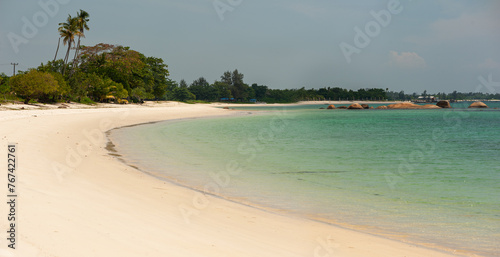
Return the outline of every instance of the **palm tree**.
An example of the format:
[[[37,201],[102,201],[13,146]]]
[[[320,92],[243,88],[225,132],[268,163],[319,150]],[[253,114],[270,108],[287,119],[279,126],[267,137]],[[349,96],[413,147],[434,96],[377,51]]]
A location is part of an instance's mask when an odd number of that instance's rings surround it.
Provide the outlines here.
[[[63,40],[64,45],[68,44],[68,49],[66,55],[64,59],[64,63],[63,74],[64,74],[69,56],[72,44],[74,43],[74,39],[76,35],[79,35],[79,31],[77,26],[77,22],[76,18],[72,18],[71,15],[69,15],[66,22],[58,24],[61,26],[59,29],[60,36],[64,39]]]
[[[60,44],[61,37],[59,37],[58,44],[56,51],[55,58],[54,59],[54,63],[56,60],[57,56]]]
[[[74,62],[76,58],[80,48],[80,41],[81,37],[85,37],[84,31],[87,30],[89,30],[89,28],[87,24],[89,21],[89,14],[85,11],[80,9],[80,11],[75,18],[77,23],[77,28],[79,33],[78,36],[78,41],[76,47],[75,54],[73,62]]]

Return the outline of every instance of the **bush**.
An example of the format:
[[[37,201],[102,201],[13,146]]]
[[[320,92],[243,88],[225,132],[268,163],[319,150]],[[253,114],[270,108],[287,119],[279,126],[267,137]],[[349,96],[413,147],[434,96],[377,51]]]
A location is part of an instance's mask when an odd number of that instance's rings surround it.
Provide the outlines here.
[[[10,79],[10,84],[11,88],[15,93],[24,98],[26,105],[32,99],[40,99],[47,100],[56,93],[59,88],[59,84],[52,74],[48,73],[32,70],[27,73],[20,75],[15,76]]]
[[[124,88],[124,86],[120,83],[115,82],[107,77],[103,77],[97,74],[93,73],[76,73],[70,80],[71,89],[74,97],[80,99],[87,97],[93,102],[102,102],[106,101],[111,98],[115,99],[119,99],[128,97],[128,92]]]
[[[10,93],[9,78],[8,76],[3,73],[1,74],[0,75],[0,94],[4,94]]]
[[[70,87],[61,74],[56,72],[50,72],[50,73],[58,83],[58,87],[57,91],[55,95],[59,99],[64,97],[67,98],[71,92],[71,88]]]
[[[91,105],[96,103],[93,101],[88,97],[84,97],[80,100],[80,103],[85,104]]]
[[[114,96],[116,100],[117,99],[127,98],[128,96],[128,91],[124,89],[123,85],[120,83],[115,82],[108,78],[105,78],[104,81],[105,87],[106,87],[108,91],[107,96]]]

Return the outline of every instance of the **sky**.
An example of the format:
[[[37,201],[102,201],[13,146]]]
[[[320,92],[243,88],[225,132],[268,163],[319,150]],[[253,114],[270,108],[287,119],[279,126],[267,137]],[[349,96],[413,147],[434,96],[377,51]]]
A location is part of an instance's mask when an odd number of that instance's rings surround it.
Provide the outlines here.
[[[58,41],[58,23],[64,22],[69,14],[74,16],[81,8],[90,14],[89,30],[81,44],[87,46],[103,43],[127,46],[146,55],[162,58],[169,67],[171,80],[185,79],[188,84],[202,76],[210,82],[218,80],[225,71],[237,69],[245,75],[244,82],[250,85],[255,83],[273,88],[304,88],[340,87],[355,90],[362,88],[387,88],[391,91],[410,93],[422,93],[425,89],[429,93],[460,91],[471,92],[500,93],[500,1],[494,0],[399,0],[311,0],[307,1],[291,0],[143,0],[139,1],[123,0],[42,0],[34,1],[0,0],[0,71],[12,76],[13,70],[11,63],[19,63],[16,69],[27,70],[53,59]],[[63,57],[65,51],[60,49],[59,58]]]

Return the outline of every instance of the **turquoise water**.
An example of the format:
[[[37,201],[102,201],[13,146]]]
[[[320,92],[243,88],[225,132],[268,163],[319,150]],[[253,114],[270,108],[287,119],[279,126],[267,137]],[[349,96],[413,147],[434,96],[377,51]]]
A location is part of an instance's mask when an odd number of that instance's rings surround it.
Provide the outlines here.
[[[486,256],[499,256],[498,244],[500,235],[500,111],[495,109],[481,110],[468,110],[456,105],[454,110],[319,110],[319,106],[268,107],[266,112],[246,111],[244,115],[233,117],[163,122],[114,130],[110,137],[119,152],[129,163],[146,171],[191,187],[216,193],[232,200],[356,229],[427,246],[441,246]],[[497,107],[494,102],[488,105]]]

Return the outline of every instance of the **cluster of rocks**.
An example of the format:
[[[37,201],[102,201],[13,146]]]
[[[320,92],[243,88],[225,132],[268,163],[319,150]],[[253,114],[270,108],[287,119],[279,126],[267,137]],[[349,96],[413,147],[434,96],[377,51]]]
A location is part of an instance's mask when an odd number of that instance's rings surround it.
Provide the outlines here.
[[[380,106],[375,109],[379,109],[435,109],[448,108],[452,108],[449,101],[440,101],[433,105],[434,104],[420,105],[406,102],[404,103],[398,103],[385,106]],[[366,104],[361,104],[355,103],[348,106],[343,106],[335,107],[335,105],[329,105],[326,109],[374,109],[374,108]],[[482,102],[474,102],[467,108],[488,108],[488,106]],[[320,108],[323,109],[325,108]]]

